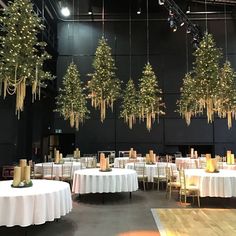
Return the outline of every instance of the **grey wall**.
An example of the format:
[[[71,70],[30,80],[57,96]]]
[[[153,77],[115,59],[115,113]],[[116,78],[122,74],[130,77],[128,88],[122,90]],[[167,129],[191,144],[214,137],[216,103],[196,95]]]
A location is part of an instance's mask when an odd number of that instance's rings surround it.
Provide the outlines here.
[[[236,148],[235,140],[236,136],[236,123],[234,122],[232,130],[228,130],[226,120],[216,119],[213,124],[207,124],[206,118],[202,117],[193,119],[189,128],[176,112],[176,101],[179,97],[179,90],[186,70],[186,43],[188,48],[189,64],[190,70],[192,63],[192,55],[193,49],[191,43],[192,38],[188,35],[186,40],[186,35],[184,26],[174,33],[169,29],[168,21],[158,19],[149,21],[150,27],[150,61],[159,80],[159,83],[163,91],[164,100],[166,104],[166,115],[160,119],[159,124],[155,123],[149,133],[143,124],[136,124],[132,130],[129,130],[127,125],[119,117],[119,100],[113,113],[109,112],[105,121],[102,124],[99,119],[99,113],[92,108],[91,117],[76,134],[76,145],[81,148],[82,153],[91,153],[101,150],[126,150],[133,147],[142,153],[146,153],[150,148],[154,149],[158,153],[178,151],[178,145],[213,145],[217,154],[223,154],[228,148],[235,152]],[[75,61],[79,68],[82,80],[87,83],[88,79],[87,74],[93,71],[91,66],[98,41],[101,36],[102,27],[100,22],[89,22],[62,22],[58,24],[58,41],[59,55],[57,64],[58,86],[60,86],[62,78],[73,56]],[[105,35],[111,48],[117,67],[117,77],[122,80],[124,86],[129,77],[129,21],[113,21],[108,19],[105,23]],[[146,60],[146,20],[138,20],[132,22],[132,77],[137,84]],[[228,40],[228,50],[229,60],[236,69],[236,43],[235,20],[227,20]],[[224,38],[224,19],[208,20],[209,33],[213,33],[218,46],[224,48],[225,43]],[[69,127],[68,123],[63,120],[56,113],[55,118],[55,128],[60,128],[65,133],[74,133],[75,131]],[[200,20],[194,20],[204,29],[205,22]]]

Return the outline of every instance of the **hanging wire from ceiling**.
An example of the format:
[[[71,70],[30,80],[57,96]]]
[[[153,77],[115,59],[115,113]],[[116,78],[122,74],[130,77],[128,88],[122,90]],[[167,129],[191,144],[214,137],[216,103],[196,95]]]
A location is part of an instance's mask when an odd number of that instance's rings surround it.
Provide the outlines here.
[[[226,10],[226,4],[224,4],[224,18],[225,32],[225,54],[226,62],[228,59],[228,42],[227,29],[227,25]]]
[[[208,26],[207,22],[208,18],[207,5],[207,0],[205,0],[205,30],[207,34],[208,32]]]
[[[73,37],[72,47],[72,51],[73,49],[71,56],[72,54],[72,63],[74,60],[74,51],[75,39],[74,41],[75,33],[75,4],[74,0],[73,0],[72,4],[73,12],[72,11],[73,17],[72,32],[73,36],[72,39]],[[79,5],[79,0],[78,3]],[[79,10],[78,13],[79,15]]]
[[[188,45],[188,34],[186,31],[186,71],[188,74],[189,70],[189,57],[188,52],[189,54]]]
[[[147,62],[149,62],[149,0],[146,0],[146,29],[147,27],[146,31],[147,35],[146,34],[147,44]]]
[[[129,2],[129,76],[131,80],[132,76],[132,65],[131,67],[132,61],[132,55],[131,57],[132,49],[132,24],[131,9],[131,0]]]
[[[105,18],[104,20],[105,16],[105,10],[104,3],[105,5],[104,0],[102,0],[102,36],[104,36],[104,22]]]

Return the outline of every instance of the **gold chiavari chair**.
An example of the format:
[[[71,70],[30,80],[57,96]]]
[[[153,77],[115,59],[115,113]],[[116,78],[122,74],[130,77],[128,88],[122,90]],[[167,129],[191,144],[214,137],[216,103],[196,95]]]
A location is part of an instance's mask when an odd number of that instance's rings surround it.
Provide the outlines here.
[[[166,188],[166,197],[168,196],[169,200],[171,198],[172,192],[179,192],[180,186],[180,182],[178,181],[176,181],[176,176],[174,176],[173,171],[174,170],[170,167],[166,167],[166,177],[167,181]]]
[[[199,188],[195,185],[187,185],[186,183],[186,179],[185,172],[184,170],[180,170],[179,172],[180,188],[179,192],[180,198],[180,202],[182,202],[182,196],[184,196],[184,203],[186,203],[187,199],[187,197],[192,197],[194,203],[194,197],[197,197],[198,205],[199,208],[200,206],[200,193]]]
[[[118,168],[125,168],[125,164],[127,163],[127,160],[121,160],[123,159],[119,160],[118,161]]]
[[[70,163],[63,163],[62,166],[62,170],[61,175],[59,179],[62,181],[69,182],[71,185],[72,178],[72,174],[73,162],[68,162]]]
[[[53,164],[53,162],[49,163],[42,163],[42,171],[43,177],[41,178],[46,179],[54,180],[56,177],[54,173]]]
[[[148,176],[146,174],[145,162],[141,163],[143,162],[137,162],[139,163],[134,162],[134,169],[136,170],[138,178],[138,182],[142,182],[144,191],[146,190],[146,184],[148,181]]]
[[[157,190],[160,190],[160,183],[162,183],[162,185],[167,182],[166,169],[166,167],[164,166],[156,166],[155,169],[156,167],[156,171],[157,175],[154,175],[153,178],[153,187],[154,189],[154,185],[157,184]]]

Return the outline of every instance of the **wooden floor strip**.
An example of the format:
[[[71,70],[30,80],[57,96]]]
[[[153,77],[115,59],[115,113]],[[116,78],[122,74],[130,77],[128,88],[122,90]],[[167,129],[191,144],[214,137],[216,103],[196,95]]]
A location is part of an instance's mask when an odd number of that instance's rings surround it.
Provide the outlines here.
[[[199,209],[187,208],[177,208],[167,209],[162,209],[152,209],[152,213],[154,217],[156,223],[161,236],[205,236],[203,235],[212,236],[220,236],[224,235],[231,236],[236,236],[236,209],[207,209],[203,208]]]

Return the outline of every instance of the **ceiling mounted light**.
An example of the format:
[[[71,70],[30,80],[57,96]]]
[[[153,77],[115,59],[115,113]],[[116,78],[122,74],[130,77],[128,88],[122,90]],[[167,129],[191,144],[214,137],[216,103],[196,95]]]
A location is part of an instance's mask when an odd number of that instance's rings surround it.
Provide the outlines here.
[[[190,5],[188,5],[186,11],[186,12],[188,15],[191,11]]]
[[[93,13],[91,0],[89,1],[88,10],[88,15],[92,15]]]
[[[138,16],[140,13],[141,15],[141,9],[140,7],[137,11]]]
[[[61,14],[66,17],[70,16],[70,11],[68,7],[62,7],[61,10]]]
[[[160,5],[164,5],[164,2],[166,1],[162,0],[158,0],[158,4]]]

